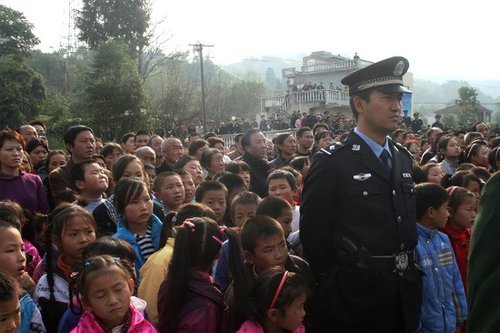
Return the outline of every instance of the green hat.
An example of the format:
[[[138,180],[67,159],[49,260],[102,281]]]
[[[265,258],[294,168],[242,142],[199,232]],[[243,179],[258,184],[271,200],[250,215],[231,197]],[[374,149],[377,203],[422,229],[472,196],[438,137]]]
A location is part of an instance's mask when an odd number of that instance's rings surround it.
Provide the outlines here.
[[[403,79],[403,75],[408,71],[409,63],[405,57],[396,56],[378,62],[363,68],[344,77],[341,81],[342,84],[349,86],[349,91],[350,97],[366,90],[374,88],[385,93],[412,93],[404,86]]]

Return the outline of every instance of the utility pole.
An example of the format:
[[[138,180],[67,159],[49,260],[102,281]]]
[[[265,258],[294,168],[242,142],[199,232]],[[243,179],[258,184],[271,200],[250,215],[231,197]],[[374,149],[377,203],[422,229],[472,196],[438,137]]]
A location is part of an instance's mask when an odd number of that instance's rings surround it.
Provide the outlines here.
[[[206,115],[205,98],[204,79],[203,58],[203,47],[212,47],[215,45],[205,45],[201,43],[196,43],[198,44],[189,44],[189,45],[194,47],[194,50],[199,52],[200,56],[200,60],[201,80],[201,86],[202,100],[201,102],[202,106],[203,124],[204,132],[207,133]]]

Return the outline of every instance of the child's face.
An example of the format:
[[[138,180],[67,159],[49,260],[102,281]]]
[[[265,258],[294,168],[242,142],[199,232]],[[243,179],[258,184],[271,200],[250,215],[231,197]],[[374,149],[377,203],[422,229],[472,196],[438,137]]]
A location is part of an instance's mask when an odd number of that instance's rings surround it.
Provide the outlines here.
[[[288,179],[281,178],[279,179],[273,179],[269,181],[268,195],[282,198],[289,202],[292,205],[294,205],[293,196],[294,196],[294,192],[290,186],[287,180]]]
[[[292,231],[291,225],[293,218],[293,210],[291,207],[286,209],[282,210],[281,214],[275,219],[279,222],[283,229],[286,240]]]
[[[489,162],[488,158],[490,149],[486,146],[482,145],[481,146],[476,154],[471,157],[471,162],[477,166],[481,166],[486,168],[489,166]]]
[[[187,174],[181,177],[185,192],[184,203],[188,203],[192,201],[195,195],[196,187],[196,186],[191,175]]]
[[[453,226],[460,228],[458,229],[467,228],[472,228],[476,214],[476,205],[477,201],[476,198],[468,196],[463,201],[455,211],[450,213],[451,217],[450,222]]]
[[[26,259],[23,240],[19,231],[13,227],[0,227],[0,270],[17,279],[21,277],[25,273],[26,265]]]
[[[233,212],[232,221],[235,226],[240,227],[250,219],[254,217],[256,214],[257,206],[254,204],[238,204],[233,207]]]
[[[75,216],[66,222],[66,226],[62,230],[61,238],[59,241],[55,241],[60,251],[64,253],[67,258],[71,261],[76,261],[82,259],[82,253],[86,246],[96,239],[95,229],[91,224],[79,216]]]
[[[87,280],[88,285],[86,294],[84,298],[84,304],[93,310],[97,317],[101,319],[108,328],[113,328],[123,323],[130,306],[130,301],[134,285],[133,280],[127,277],[123,271],[118,266],[113,266],[104,271],[100,271],[91,278]]]
[[[11,300],[7,300],[0,302],[0,333],[16,333],[20,323],[21,316],[20,311],[20,304],[18,298],[14,296]]]
[[[187,163],[186,164],[183,169],[187,172],[190,173],[193,178],[194,183],[197,185],[203,182],[204,177],[203,170],[199,162],[199,161],[192,160]]]
[[[48,171],[49,173],[56,169],[57,168],[63,166],[66,162],[66,156],[61,154],[57,154],[52,156],[48,165]]]
[[[257,273],[259,273],[274,266],[279,266],[284,267],[288,254],[285,240],[283,234],[279,233],[274,235],[263,237],[256,241],[256,245],[253,251],[244,251],[246,262],[255,265]]]
[[[437,210],[430,208],[434,210],[434,214],[432,218],[432,223],[434,228],[441,228],[445,227],[446,224],[449,216],[448,202],[444,202]]]
[[[133,201],[126,205],[124,211],[124,217],[127,223],[132,223],[138,225],[147,225],[148,222],[153,212],[153,203],[149,194],[147,191],[143,191],[136,200]]]
[[[127,178],[136,177],[140,179],[144,178],[143,168],[141,164],[137,161],[133,160],[126,166],[120,179]]]
[[[114,164],[118,159],[120,157],[123,155],[118,149],[114,149],[112,153],[105,156],[105,160],[108,170],[111,170]]]
[[[251,187],[250,186],[250,175],[249,171],[242,171],[237,174],[242,178],[247,188]]]
[[[158,196],[169,210],[177,210],[179,206],[183,204],[185,196],[185,192],[184,187],[182,180],[179,176],[168,176],[163,179],[162,186],[157,194]]]
[[[457,140],[455,139],[450,139],[448,142],[446,149],[446,150],[444,153],[445,157],[448,158],[455,158],[459,157],[461,149],[459,144]]]
[[[471,180],[467,186],[465,187],[474,194],[477,199],[481,198],[480,197],[481,192],[480,185],[477,181],[473,181]]]
[[[279,327],[291,332],[295,331],[302,323],[306,313],[304,307],[306,299],[306,295],[304,294],[294,299],[292,303],[286,309],[284,314],[282,314],[278,320],[278,325]]]
[[[85,166],[84,177],[84,181],[77,181],[76,186],[82,191],[93,193],[98,193],[102,194],[107,190],[108,186],[108,178],[104,172],[104,170],[98,163],[92,163]]]
[[[221,190],[209,190],[204,194],[202,199],[200,203],[204,204],[211,208],[215,213],[217,218],[217,222],[221,221],[225,213],[226,209],[226,195],[225,191]]]
[[[440,184],[441,180],[444,175],[444,174],[443,170],[441,166],[436,166],[434,167],[433,167],[428,170],[427,181],[436,184]]]

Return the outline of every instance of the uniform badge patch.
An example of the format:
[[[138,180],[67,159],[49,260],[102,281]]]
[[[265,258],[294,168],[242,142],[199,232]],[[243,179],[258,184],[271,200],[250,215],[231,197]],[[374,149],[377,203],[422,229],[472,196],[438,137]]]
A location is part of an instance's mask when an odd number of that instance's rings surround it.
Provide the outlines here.
[[[353,144],[351,150],[354,151],[359,151],[360,149],[360,145],[358,144]]]
[[[359,173],[361,174],[353,175],[353,179],[356,180],[360,181],[364,181],[372,177],[373,176],[369,173]]]
[[[412,178],[411,174],[409,173],[402,173],[403,178]]]

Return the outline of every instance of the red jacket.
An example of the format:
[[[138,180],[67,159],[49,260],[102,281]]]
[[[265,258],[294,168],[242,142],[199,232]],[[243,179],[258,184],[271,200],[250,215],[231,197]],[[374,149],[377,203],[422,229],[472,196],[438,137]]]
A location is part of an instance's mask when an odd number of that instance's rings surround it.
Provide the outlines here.
[[[459,230],[454,229],[447,224],[443,230],[443,232],[447,234],[450,240],[452,247],[454,251],[456,260],[461,276],[465,288],[466,288],[467,282],[467,269],[469,249],[471,234],[470,229],[466,228]]]

